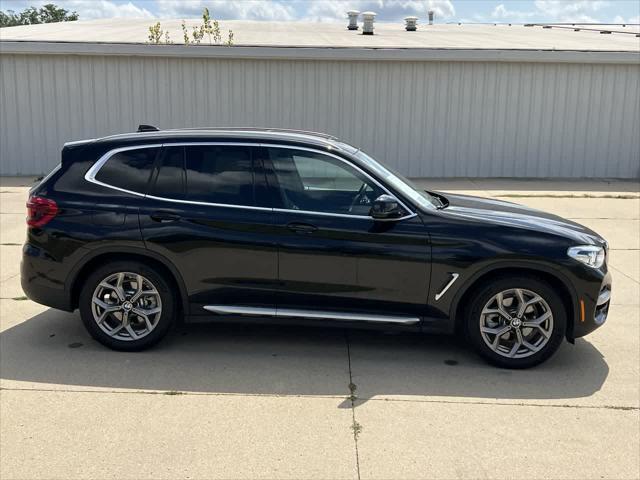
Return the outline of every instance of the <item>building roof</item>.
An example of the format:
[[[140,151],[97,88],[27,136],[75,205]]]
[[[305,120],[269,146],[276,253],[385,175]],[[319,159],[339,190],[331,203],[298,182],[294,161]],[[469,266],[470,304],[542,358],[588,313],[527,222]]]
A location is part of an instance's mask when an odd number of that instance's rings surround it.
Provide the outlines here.
[[[341,23],[279,22],[255,21],[220,21],[220,27],[225,34],[230,28],[234,33],[234,46],[366,48],[523,50],[614,52],[640,52],[640,38],[636,36],[640,31],[638,25],[617,26],[577,25],[552,25],[550,29],[539,25],[528,26],[520,25],[439,24],[431,25],[419,22],[417,32],[407,32],[401,22],[395,23],[376,22],[374,36],[361,35],[361,31],[348,31],[346,21]],[[158,21],[153,19],[118,19],[97,20],[20,26],[0,29],[0,41],[140,44],[147,42],[148,27]],[[160,20],[162,27],[169,32],[173,44],[183,44],[182,20]],[[197,24],[198,20],[186,20],[188,29]],[[613,32],[602,35],[601,31]]]

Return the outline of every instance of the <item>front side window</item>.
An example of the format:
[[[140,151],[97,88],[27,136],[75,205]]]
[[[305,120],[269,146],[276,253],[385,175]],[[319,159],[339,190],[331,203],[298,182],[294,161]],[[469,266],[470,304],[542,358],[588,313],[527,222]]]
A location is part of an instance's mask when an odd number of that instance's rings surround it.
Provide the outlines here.
[[[368,168],[375,172],[379,177],[383,178],[386,183],[396,189],[404,195],[409,198],[419,206],[426,210],[432,210],[438,207],[441,203],[438,199],[422,189],[418,187],[405,177],[376,161],[359,149],[355,154],[358,159],[366,164]]]
[[[250,206],[254,205],[254,177],[251,153],[249,147],[218,145],[205,145],[201,146],[185,146],[186,196],[187,200],[222,204]]]
[[[358,170],[336,158],[314,152],[284,148],[269,148],[269,157],[273,166],[280,189],[283,204],[286,209],[329,213],[368,216],[372,204],[377,197],[386,192]]]
[[[142,194],[146,193],[148,183],[155,158],[159,148],[140,148],[118,152],[111,156],[100,169],[95,177],[96,180],[111,186]]]

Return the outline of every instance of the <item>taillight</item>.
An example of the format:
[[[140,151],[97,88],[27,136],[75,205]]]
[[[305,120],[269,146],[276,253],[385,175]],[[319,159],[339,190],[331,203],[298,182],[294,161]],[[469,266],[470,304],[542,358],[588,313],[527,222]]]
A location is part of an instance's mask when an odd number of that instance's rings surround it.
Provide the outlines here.
[[[37,228],[43,226],[56,216],[58,212],[58,207],[55,201],[46,198],[35,196],[33,196],[28,199],[27,205],[27,213],[28,211],[27,222],[28,226]]]

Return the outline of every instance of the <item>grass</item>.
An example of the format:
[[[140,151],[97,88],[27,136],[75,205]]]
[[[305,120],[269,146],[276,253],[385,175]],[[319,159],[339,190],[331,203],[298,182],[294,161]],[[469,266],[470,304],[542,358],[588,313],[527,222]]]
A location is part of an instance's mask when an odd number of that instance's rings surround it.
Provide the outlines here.
[[[363,428],[361,424],[355,420],[354,420],[351,427],[352,430],[355,438],[357,440]]]
[[[357,397],[356,392],[357,388],[356,384],[355,384],[351,382],[348,386],[350,393],[349,398],[352,403],[356,401]]]

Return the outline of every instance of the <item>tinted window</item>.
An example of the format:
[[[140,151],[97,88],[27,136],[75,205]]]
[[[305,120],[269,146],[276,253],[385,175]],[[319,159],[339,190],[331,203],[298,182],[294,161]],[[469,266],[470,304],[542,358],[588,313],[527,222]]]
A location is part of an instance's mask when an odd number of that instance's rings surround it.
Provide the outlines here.
[[[140,149],[130,150],[117,153],[108,159],[106,163],[100,168],[95,178],[99,181],[109,185],[135,192],[142,193],[146,193],[147,185],[158,148],[144,148]]]
[[[229,146],[195,146],[185,147],[186,157],[186,169],[187,199],[212,203],[239,205],[254,205],[254,185],[251,153],[249,147]]]
[[[172,147],[164,149],[162,160],[155,184],[154,195],[167,198],[184,199],[185,193],[184,147]]]
[[[359,215],[368,215],[373,201],[385,191],[367,177],[347,163],[333,157],[317,153],[299,150],[276,148],[269,148],[269,155],[274,168],[279,185],[283,203],[287,209]]]

